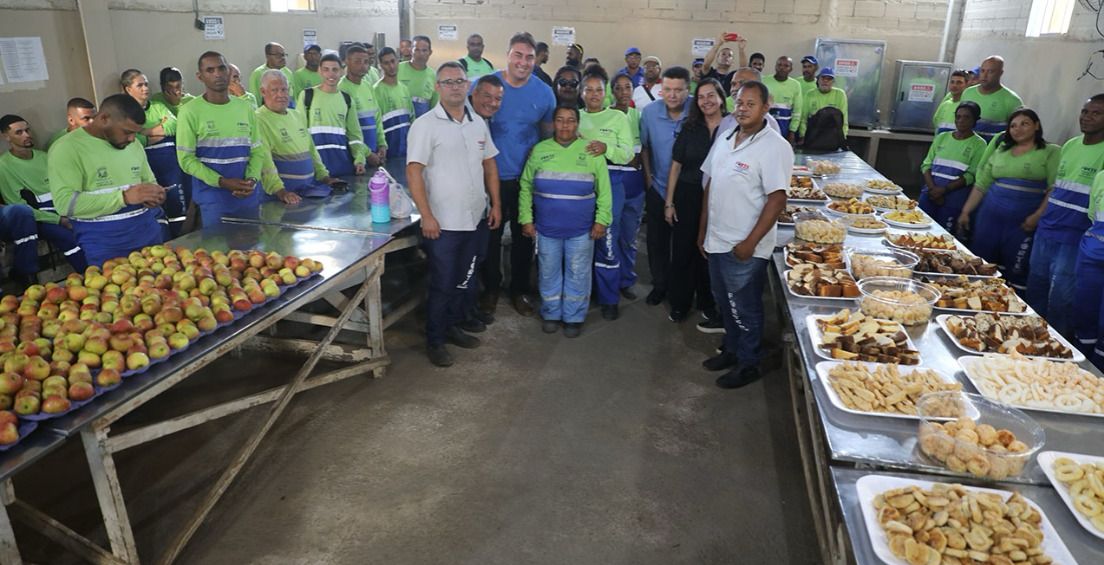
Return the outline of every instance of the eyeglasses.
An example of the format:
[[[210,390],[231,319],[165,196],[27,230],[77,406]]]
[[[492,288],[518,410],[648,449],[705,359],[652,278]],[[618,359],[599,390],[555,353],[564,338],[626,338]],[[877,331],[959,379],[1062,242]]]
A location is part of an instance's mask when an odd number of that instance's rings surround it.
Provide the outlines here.
[[[466,79],[447,79],[443,80],[438,80],[437,84],[447,87],[456,87],[464,85],[468,82]]]
[[[576,88],[581,83],[576,80],[561,79],[557,81],[557,85],[563,87]]]

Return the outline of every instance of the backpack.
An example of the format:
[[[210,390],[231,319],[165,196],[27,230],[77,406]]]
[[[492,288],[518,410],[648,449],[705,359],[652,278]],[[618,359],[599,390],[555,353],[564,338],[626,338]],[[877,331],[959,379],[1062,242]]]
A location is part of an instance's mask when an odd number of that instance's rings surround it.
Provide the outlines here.
[[[465,57],[458,60],[459,63],[463,68],[466,74],[469,70],[468,67],[467,58]],[[494,69],[493,63],[488,59],[484,57],[482,60],[489,65]]]
[[[808,118],[803,145],[804,149],[815,151],[834,151],[847,148],[846,138],[843,133],[844,119],[842,112],[838,108],[828,107],[821,109]]]
[[[309,114],[313,99],[314,92],[314,88],[311,88],[304,91],[304,111],[308,118],[308,124],[309,122]],[[349,94],[343,91],[339,90],[343,97],[348,111],[351,111],[352,100]]]

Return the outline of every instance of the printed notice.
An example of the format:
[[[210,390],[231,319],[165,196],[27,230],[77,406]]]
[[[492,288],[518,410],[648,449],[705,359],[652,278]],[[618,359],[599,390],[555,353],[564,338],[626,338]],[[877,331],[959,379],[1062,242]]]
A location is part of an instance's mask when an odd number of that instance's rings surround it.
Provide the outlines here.
[[[305,28],[302,33],[303,45],[304,50],[308,47],[316,45],[319,45],[317,39],[317,30]]]
[[[836,59],[834,69],[835,77],[857,77],[859,72],[859,64],[861,62],[857,59]]]
[[[203,20],[204,24],[204,40],[225,40],[225,34],[223,16],[204,16]]]
[[[9,38],[0,38],[0,60],[2,60],[4,75],[7,82],[14,83],[36,82],[48,80],[48,73],[42,45],[41,37],[13,37]]]
[[[691,55],[694,57],[705,57],[715,44],[715,38],[693,38],[692,43]]]
[[[552,35],[553,45],[564,46],[568,46],[576,42],[575,39],[575,27],[566,27],[554,26],[552,29]]]
[[[441,24],[437,26],[437,34],[439,40],[457,40],[459,36],[458,26],[454,24]]]
[[[929,103],[934,101],[935,93],[935,85],[933,84],[915,82],[910,84],[908,95],[908,101],[913,102],[924,102]]]

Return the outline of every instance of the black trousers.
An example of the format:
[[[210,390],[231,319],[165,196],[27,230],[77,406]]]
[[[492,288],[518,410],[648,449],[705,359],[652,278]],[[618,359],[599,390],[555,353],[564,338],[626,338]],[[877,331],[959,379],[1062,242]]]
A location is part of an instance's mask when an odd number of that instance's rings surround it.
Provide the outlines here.
[[[649,269],[654,289],[664,292],[668,290],[670,263],[672,229],[665,221],[664,212],[665,200],[651,187],[647,187],[646,192],[645,209],[647,218],[646,235],[646,247],[648,255]]]
[[[529,283],[534,251],[534,240],[522,235],[518,217],[518,200],[520,188],[519,180],[500,180],[500,191],[502,206],[502,226],[509,222],[511,234],[509,291],[511,295],[525,294],[529,292]],[[502,244],[503,226],[490,231],[486,258],[480,269],[485,292],[497,293],[501,291],[503,278],[502,265]]]
[[[671,229],[671,256],[668,280],[668,300],[672,310],[687,312],[696,304],[699,309],[708,312],[712,310],[714,301],[710,289],[708,263],[698,250],[697,243],[703,199],[703,190],[700,184],[679,182],[673,199],[678,220]]]

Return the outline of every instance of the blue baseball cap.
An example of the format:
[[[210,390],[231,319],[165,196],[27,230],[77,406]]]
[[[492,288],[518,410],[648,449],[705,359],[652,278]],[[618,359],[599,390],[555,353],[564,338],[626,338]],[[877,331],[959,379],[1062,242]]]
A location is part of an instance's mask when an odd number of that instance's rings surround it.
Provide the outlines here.
[[[816,57],[812,55],[806,55],[801,59],[801,63],[805,63],[807,62],[819,66],[819,63]]]
[[[830,67],[824,67],[818,71],[817,78],[826,76],[834,79],[835,77],[833,69]]]
[[[969,71],[976,76],[980,75],[980,66],[976,67]]]
[[[641,54],[641,51],[636,47],[630,47],[625,51],[624,55],[627,57],[628,55],[635,54]]]

